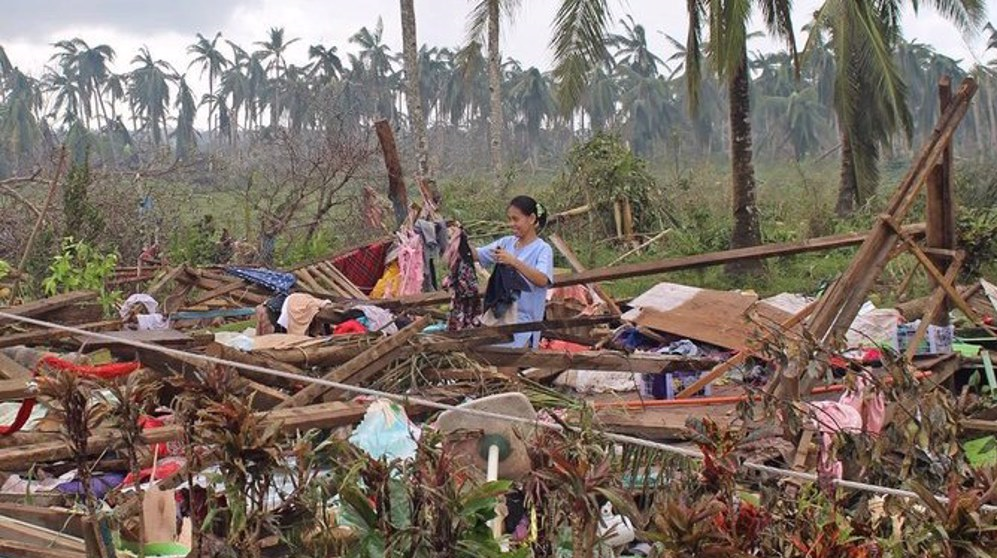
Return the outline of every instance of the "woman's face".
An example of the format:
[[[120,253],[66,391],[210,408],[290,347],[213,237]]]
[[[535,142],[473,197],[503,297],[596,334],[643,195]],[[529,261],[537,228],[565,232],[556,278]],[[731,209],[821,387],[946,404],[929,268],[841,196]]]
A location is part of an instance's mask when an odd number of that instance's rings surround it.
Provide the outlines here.
[[[528,216],[515,206],[510,205],[507,210],[507,217],[511,228],[514,234],[518,238],[522,238],[526,236],[534,230],[536,220],[536,216]]]

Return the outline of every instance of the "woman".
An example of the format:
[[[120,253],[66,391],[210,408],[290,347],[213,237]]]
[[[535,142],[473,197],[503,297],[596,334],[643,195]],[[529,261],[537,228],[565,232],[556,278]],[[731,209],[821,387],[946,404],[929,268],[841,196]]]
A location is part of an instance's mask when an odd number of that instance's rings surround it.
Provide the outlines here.
[[[526,287],[519,294],[516,304],[515,323],[527,323],[544,321],[547,289],[553,284],[553,253],[549,244],[539,238],[539,232],[546,226],[547,214],[543,206],[529,196],[518,196],[511,200],[507,208],[507,218],[514,234],[500,239],[472,252],[477,261],[487,268],[500,264],[510,267],[525,279]],[[523,332],[514,334],[514,342],[504,346],[516,348],[539,347],[540,332]]]

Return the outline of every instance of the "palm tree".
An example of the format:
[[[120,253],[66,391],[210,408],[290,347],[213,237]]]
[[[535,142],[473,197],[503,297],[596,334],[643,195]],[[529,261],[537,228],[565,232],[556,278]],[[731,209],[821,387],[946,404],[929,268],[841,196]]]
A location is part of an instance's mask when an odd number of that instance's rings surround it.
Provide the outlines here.
[[[415,138],[417,161],[417,171],[420,178],[429,178],[429,165],[428,146],[426,136],[426,123],[421,96],[421,86],[416,22],[414,0],[400,0],[401,17],[403,41],[403,51],[405,79],[405,93],[410,122],[410,127]]]
[[[394,73],[391,50],[384,41],[384,31],[383,20],[379,17],[373,30],[363,27],[348,40],[360,48],[360,52],[358,58],[351,55],[352,65],[352,79],[360,84],[369,91],[369,98],[374,104],[372,116],[391,119],[394,115],[395,110],[393,101],[394,96],[389,83],[391,77]]]
[[[900,0],[878,0],[874,2],[856,2],[849,0],[827,0],[814,15],[813,31],[807,43],[820,42],[822,32],[829,31],[835,60],[834,98],[833,103],[841,136],[841,180],[837,210],[839,214],[846,215],[875,192],[878,181],[878,164],[881,147],[890,145],[891,137],[901,129],[909,139],[913,133],[913,120],[907,105],[908,86],[903,80],[894,55],[901,35],[900,14],[904,3]],[[943,15],[966,32],[981,24],[984,11],[982,0],[932,0],[931,4]],[[877,91],[877,95],[869,95],[868,91]],[[912,2],[916,10],[919,4]]]
[[[147,47],[142,47],[137,55],[133,58],[132,64],[140,65],[130,74],[129,96],[137,116],[143,121],[142,128],[151,134],[155,145],[161,145],[167,133],[167,116],[171,97],[170,82],[177,80],[177,73],[169,63],[153,58]]]
[[[60,50],[51,59],[58,59],[63,72],[77,81],[78,87],[83,96],[84,113],[88,124],[91,116],[99,112],[103,116],[105,125],[110,125],[110,120],[103,101],[102,88],[110,74],[108,64],[114,62],[115,52],[109,45],[104,44],[91,47],[83,40],[78,38],[56,42],[54,46]],[[91,98],[93,102],[93,110],[89,107]]]
[[[750,96],[747,45],[747,24],[753,8],[760,7],[770,33],[787,39],[794,61],[796,57],[795,39],[791,19],[791,0],[687,0],[689,23],[685,67],[689,100],[694,113],[698,107],[699,93],[702,71],[702,35],[705,26],[710,31],[708,57],[714,74],[727,85],[731,137],[732,191],[734,226],[731,238],[731,248],[739,248],[760,244],[761,238],[751,146]],[[728,266],[729,271],[756,271],[760,269],[760,262],[748,262]]]
[[[21,167],[22,158],[31,153],[42,140],[41,120],[37,114],[42,105],[42,94],[38,83],[15,67],[6,72],[3,84],[4,101],[0,106],[0,143],[12,157],[14,171]]]
[[[500,40],[500,21],[502,13],[510,20],[520,5],[520,0],[478,0],[471,12],[469,28],[469,42],[480,39],[487,30],[489,91],[490,95],[490,144],[495,184],[498,188],[503,184],[502,139],[504,124],[502,116],[502,94]]]
[[[321,84],[325,85],[331,81],[343,75],[344,71],[341,59],[337,53],[337,47],[334,46],[326,47],[322,45],[313,45],[308,48],[309,59],[313,61],[309,68],[309,72],[312,77],[318,77]]]
[[[185,76],[180,76],[178,84],[178,88],[175,106],[178,110],[175,130],[176,154],[178,160],[185,160],[190,158],[196,153],[196,132],[194,128],[197,106],[193,93],[186,81]]]
[[[532,165],[536,166],[537,149],[540,142],[540,130],[544,120],[556,114],[555,105],[548,79],[534,66],[517,76],[510,86],[509,95],[516,112],[522,120],[526,133],[526,144],[529,151],[529,158]]]
[[[188,65],[188,69],[195,65],[201,65],[201,77],[206,71],[208,75],[209,97],[213,97],[214,93],[216,80],[230,63],[223,53],[218,49],[218,42],[222,34],[218,31],[213,39],[209,40],[197,32],[197,41],[187,47],[187,53],[197,55]],[[208,124],[208,133],[210,138],[215,125],[214,112],[215,107],[212,103],[209,107]]]
[[[269,72],[272,68],[274,74],[271,83],[273,94],[273,103],[271,107],[271,127],[276,128],[279,123],[280,114],[282,109],[279,96],[280,88],[276,85],[282,77],[282,69],[286,67],[285,54],[288,46],[300,40],[299,38],[285,40],[285,28],[270,28],[268,40],[254,43],[262,48],[255,53],[261,62],[269,60],[266,68]]]
[[[618,63],[626,65],[639,75],[646,77],[652,77],[658,75],[658,64],[665,65],[659,57],[651,52],[648,46],[645,30],[642,25],[636,24],[632,16],[627,15],[627,19],[621,19],[620,23],[626,32],[622,35],[611,35],[608,42],[618,50],[615,54]]]

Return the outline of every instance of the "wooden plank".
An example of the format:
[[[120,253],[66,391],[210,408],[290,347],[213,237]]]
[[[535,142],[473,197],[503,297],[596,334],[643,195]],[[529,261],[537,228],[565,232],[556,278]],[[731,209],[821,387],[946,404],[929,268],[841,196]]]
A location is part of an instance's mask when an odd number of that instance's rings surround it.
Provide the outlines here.
[[[311,274],[308,268],[302,268],[294,272],[295,276],[309,289],[313,291],[324,292],[328,292],[328,290],[319,285]],[[338,294],[334,292],[329,292],[329,294]]]
[[[935,322],[934,316],[944,309],[944,302],[946,298],[946,291],[942,285],[938,285],[934,290],[927,304],[919,325],[905,353],[907,360],[913,359],[920,344],[925,337],[931,324]],[[943,280],[952,283],[957,279],[959,270],[964,260],[964,255],[959,253],[952,261],[945,275]]]
[[[30,380],[33,376],[32,371],[0,351],[0,375],[3,379],[10,380]]]
[[[332,428],[354,424],[361,421],[367,408],[363,405],[343,402],[329,403],[269,411],[257,414],[262,418],[261,428],[280,423],[282,432],[289,433],[317,428]],[[19,471],[25,469],[26,464],[64,460],[73,457],[71,450],[63,441],[50,442],[26,445],[0,450],[0,471]],[[179,425],[169,425],[162,427],[149,429],[142,432],[147,444],[154,444],[175,441],[181,438],[182,433]],[[87,448],[90,455],[97,455],[121,442],[120,432],[107,432],[93,435],[89,438]],[[419,411],[422,407],[412,406],[413,412]]]
[[[587,270],[567,243],[558,235],[555,233],[548,238],[554,247],[562,254],[576,273],[586,272]],[[619,315],[622,313],[620,308],[613,297],[598,283],[593,283],[589,285],[606,304],[610,311],[615,315]]]
[[[82,539],[83,535],[82,514],[69,509],[58,509],[33,505],[0,502],[0,515],[15,518],[24,522]]]
[[[692,384],[677,394],[676,399],[691,397],[699,392],[705,387],[722,377],[731,370],[743,364],[752,356],[756,354],[755,349],[745,348],[735,356],[714,368],[708,373],[702,376]],[[762,339],[763,343],[770,341],[781,332],[791,330],[804,321],[812,312],[816,306],[816,301],[809,304],[789,319],[781,323],[777,331],[767,332]]]
[[[81,549],[59,548],[53,548],[50,542],[39,539],[36,544],[29,544],[4,538],[0,540],[0,554],[6,558],[87,558],[85,547],[81,545]]]
[[[375,124],[375,129],[383,154],[388,175],[388,196],[392,204],[396,219],[396,224],[400,225],[405,220],[408,209],[408,202],[401,164],[393,132],[388,120],[377,120]]]
[[[747,320],[747,312],[758,303],[757,296],[733,292],[701,289],[690,298],[672,308],[661,310],[651,307],[642,308],[635,322],[639,326],[739,351],[760,334],[758,326]],[[773,318],[778,322],[788,319],[790,315],[773,308],[765,309],[766,317]]]
[[[174,347],[180,347],[194,345],[194,339],[190,336],[177,330],[167,329],[165,330],[128,330],[104,332],[100,338],[84,335],[75,336],[76,341],[88,349],[107,348],[118,346],[130,347],[129,342],[139,342]],[[114,337],[113,341],[102,336]]]
[[[205,348],[206,354],[213,357],[244,364],[259,366],[278,370],[282,372],[304,376],[302,369],[291,364],[274,359],[264,352],[247,353],[218,343],[212,343]],[[298,389],[302,384],[286,378],[242,369],[236,369],[240,375],[255,382],[273,387],[294,389]]]
[[[981,323],[975,311],[966,302],[953,284],[954,279],[947,280],[926,254],[920,248],[912,238],[904,233],[892,218],[886,218],[889,224],[906,244],[911,252],[938,286],[942,288],[951,301],[974,323]]]
[[[555,276],[554,286],[566,286],[610,281],[629,278],[656,275],[685,270],[706,268],[739,261],[755,260],[789,256],[812,252],[819,252],[860,245],[869,238],[869,233],[849,233],[838,235],[814,238],[797,242],[764,245],[641,263],[594,269],[582,273],[562,274]],[[416,295],[399,299],[388,299],[377,302],[380,305],[392,308],[406,308],[444,304],[450,301],[450,292],[440,292]],[[915,237],[923,236],[925,229],[923,223],[904,227],[905,231]]]
[[[146,289],[146,293],[155,298],[164,287],[172,281],[176,280],[184,271],[183,266],[175,266]]]
[[[12,347],[22,345],[30,346],[48,344],[64,338],[75,336],[75,333],[58,330],[37,330],[27,332],[0,336],[0,348]],[[121,327],[121,320],[107,320],[83,325],[73,326],[77,329],[89,331],[101,331],[116,330]]]
[[[23,317],[36,317],[65,307],[96,300],[98,295],[95,291],[74,291],[18,305],[0,308],[0,312]],[[13,318],[0,317],[0,325],[5,325],[14,322]]]
[[[188,304],[187,306],[192,307],[200,305],[212,300],[235,292],[241,290],[248,290],[250,287],[249,283],[241,279],[238,279],[207,292]]]
[[[653,374],[677,371],[710,369],[717,364],[717,360],[704,358],[692,358],[670,355],[635,355],[612,351],[588,351],[573,353],[561,351],[514,349],[504,348],[479,348],[469,352],[469,355],[497,367],[592,370],[597,371],[615,371]]]
[[[326,272],[329,276],[343,287],[350,297],[362,300],[367,300],[370,298],[365,294],[337,268],[329,262],[321,262],[317,265]]]
[[[0,380],[0,401],[17,401],[22,400],[32,395],[35,390],[31,380],[21,379],[14,379],[12,380]]]
[[[952,146],[950,141],[928,181],[925,212],[927,225],[926,244],[930,249],[951,251],[957,247],[954,193],[952,174]],[[944,113],[952,101],[951,79],[947,76],[941,76],[938,85],[940,111]],[[940,311],[930,318],[935,325],[948,325],[949,321],[947,302],[943,299]],[[932,262],[939,270],[947,266],[954,254],[947,257],[939,252],[931,250]]]
[[[365,381],[374,374],[389,364],[398,350],[403,348],[412,338],[423,330],[430,322],[429,317],[421,317],[395,334],[385,338],[371,346],[359,355],[340,367],[325,375],[323,379],[344,383],[353,383],[358,384]],[[328,392],[333,396],[341,397],[346,394],[340,390],[333,390],[327,386],[316,384],[310,384],[295,394],[290,401],[279,405],[278,409],[294,406],[302,406],[322,396]]]
[[[821,341],[840,338],[844,336],[875,282],[879,277],[890,253],[899,239],[896,231],[883,219],[878,219],[844,274],[823,296],[810,324],[814,336]],[[941,116],[929,140],[921,150],[887,206],[886,215],[897,222],[903,221],[926,179],[954,134],[961,120],[966,113],[978,86],[974,80],[966,78],[952,104]],[[798,383],[793,381],[779,381],[775,396],[795,400],[799,398],[799,393],[807,393],[817,379],[805,374]]]
[[[30,524],[10,516],[0,515],[0,540],[13,541],[28,545],[35,545],[45,547],[62,552],[85,552],[82,540],[59,532]]]

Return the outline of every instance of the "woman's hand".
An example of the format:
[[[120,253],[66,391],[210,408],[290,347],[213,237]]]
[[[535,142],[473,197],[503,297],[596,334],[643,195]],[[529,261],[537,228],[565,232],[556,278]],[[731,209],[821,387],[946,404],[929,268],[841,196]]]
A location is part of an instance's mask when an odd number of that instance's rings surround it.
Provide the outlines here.
[[[515,269],[520,270],[521,261],[511,253],[499,247],[494,250],[494,258],[497,263],[507,265]]]

